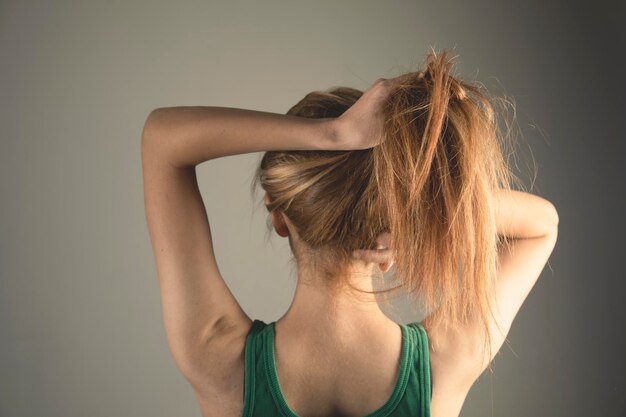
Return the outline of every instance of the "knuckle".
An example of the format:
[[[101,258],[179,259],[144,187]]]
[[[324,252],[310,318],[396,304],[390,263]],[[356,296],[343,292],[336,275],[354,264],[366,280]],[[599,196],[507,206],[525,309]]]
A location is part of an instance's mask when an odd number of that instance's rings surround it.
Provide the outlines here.
[[[375,84],[379,85],[383,85],[384,86],[389,84],[389,80],[381,77],[376,80]]]

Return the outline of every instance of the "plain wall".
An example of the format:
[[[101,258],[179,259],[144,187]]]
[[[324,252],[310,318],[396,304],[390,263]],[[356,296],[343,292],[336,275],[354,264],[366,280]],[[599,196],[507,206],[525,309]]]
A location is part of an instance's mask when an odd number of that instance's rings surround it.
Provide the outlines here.
[[[0,6],[0,417],[48,416],[200,416],[192,391],[173,364],[163,330],[156,272],[144,215],[139,138],[147,114],[157,106],[214,105],[284,113],[308,92],[342,85],[365,89],[378,77],[391,77],[416,68],[429,47],[456,49],[458,76],[475,79],[515,99],[519,125],[538,169],[532,191],[552,201],[560,213],[559,240],[548,265],[517,316],[505,345],[494,362],[494,374],[484,373],[469,393],[461,416],[626,416],[625,335],[623,240],[626,210],[623,161],[626,156],[624,58],[625,47],[624,2],[504,2],[316,1],[130,2],[109,0],[97,2],[1,1]],[[287,240],[274,236],[265,244],[265,214],[259,193],[253,201],[248,189],[259,154],[246,154],[213,160],[198,167],[199,179],[214,238],[216,255],[223,277],[250,317],[271,321],[279,318],[289,305],[295,287]],[[396,317],[405,323],[421,317],[400,298]]]

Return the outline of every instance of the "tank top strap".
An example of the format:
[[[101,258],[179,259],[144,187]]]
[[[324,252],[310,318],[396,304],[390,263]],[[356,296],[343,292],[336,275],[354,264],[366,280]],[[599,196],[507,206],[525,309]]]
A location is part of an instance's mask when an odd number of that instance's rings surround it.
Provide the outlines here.
[[[263,346],[261,334],[263,329],[267,328],[268,324],[261,320],[255,318],[248,332],[246,339],[244,355],[244,392],[242,417],[246,417],[251,416],[254,408],[255,398],[255,387],[260,376],[257,370],[259,362],[261,358],[261,353]]]
[[[421,396],[424,400],[422,405],[425,407],[430,408],[430,401],[432,398],[432,375],[430,362],[429,341],[426,330],[421,322],[413,322],[406,325],[413,330],[415,341],[415,353],[416,357],[415,370],[418,374],[419,378],[421,382],[420,386]],[[430,415],[428,413],[421,415]]]

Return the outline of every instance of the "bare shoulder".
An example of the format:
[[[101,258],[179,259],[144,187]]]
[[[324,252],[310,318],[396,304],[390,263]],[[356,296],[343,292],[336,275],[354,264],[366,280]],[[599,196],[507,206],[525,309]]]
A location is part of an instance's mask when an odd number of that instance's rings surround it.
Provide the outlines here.
[[[475,382],[491,362],[503,344],[521,307],[540,275],[555,245],[558,232],[558,221],[549,220],[543,228],[544,233],[535,237],[514,239],[508,245],[500,247],[499,256],[498,274],[495,290],[491,296],[491,303],[494,307],[493,315],[488,321],[489,330],[491,335],[488,353],[483,350],[484,342],[482,324],[478,319],[478,314],[474,314],[470,320],[462,325],[445,327],[436,325],[427,317],[422,323],[428,335],[433,388],[432,389],[431,413],[432,417],[456,417],[460,412],[466,396]]]
[[[476,370],[476,358],[479,353],[475,347],[479,345],[473,340],[469,340],[467,331],[451,327],[447,328],[433,326],[428,317],[421,322],[428,336],[432,387],[432,397],[430,407],[432,417],[458,417],[468,393],[479,375]]]
[[[195,362],[194,367],[183,374],[192,387],[199,404],[203,416],[213,415],[232,416],[240,416],[243,406],[245,345],[247,335],[252,325],[252,321],[244,320],[233,322],[225,321],[218,331],[211,338],[202,354]]]

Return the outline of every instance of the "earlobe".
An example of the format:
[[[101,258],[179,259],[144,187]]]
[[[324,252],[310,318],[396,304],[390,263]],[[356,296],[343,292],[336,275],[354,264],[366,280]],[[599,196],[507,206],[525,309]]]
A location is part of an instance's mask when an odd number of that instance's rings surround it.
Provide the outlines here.
[[[278,235],[282,237],[286,237],[289,236],[289,233],[287,228],[285,227],[283,228],[275,228],[276,231]]]
[[[274,228],[277,234],[282,237],[286,237],[289,236],[289,230],[287,226],[283,217],[283,215],[281,212],[273,211],[272,214],[272,219]]]

